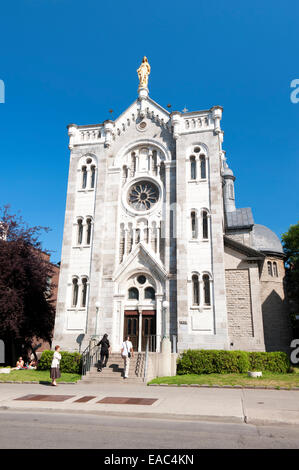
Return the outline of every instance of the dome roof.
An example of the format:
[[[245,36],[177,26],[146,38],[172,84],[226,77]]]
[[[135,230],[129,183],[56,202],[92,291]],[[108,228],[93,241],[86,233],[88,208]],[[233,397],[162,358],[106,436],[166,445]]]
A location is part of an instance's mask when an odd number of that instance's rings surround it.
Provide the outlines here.
[[[266,252],[276,253],[283,254],[283,250],[282,245],[277,235],[271,230],[267,227],[263,225],[258,224],[254,224],[253,229],[253,241],[255,249]]]
[[[226,176],[230,176],[234,177],[233,171],[227,166],[228,167],[224,168],[223,173],[222,173],[224,177]]]

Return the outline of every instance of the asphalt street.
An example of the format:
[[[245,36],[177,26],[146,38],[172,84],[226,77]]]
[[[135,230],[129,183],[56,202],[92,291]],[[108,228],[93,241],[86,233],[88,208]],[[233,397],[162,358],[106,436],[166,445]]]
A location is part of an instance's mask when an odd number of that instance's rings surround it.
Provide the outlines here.
[[[161,449],[165,448],[182,449],[228,449],[299,449],[299,425],[260,425],[229,423],[164,420],[164,419],[116,417],[94,415],[15,411],[0,411],[0,449],[141,449]]]

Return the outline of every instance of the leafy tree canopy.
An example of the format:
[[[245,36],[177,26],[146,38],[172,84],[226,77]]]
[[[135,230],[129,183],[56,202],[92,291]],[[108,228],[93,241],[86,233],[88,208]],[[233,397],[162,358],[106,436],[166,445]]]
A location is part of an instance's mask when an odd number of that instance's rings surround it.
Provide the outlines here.
[[[299,221],[296,225],[291,225],[288,231],[282,235],[282,238],[284,250],[287,257],[286,262],[287,266],[286,273],[287,287],[289,299],[295,303],[297,310],[299,307]]]
[[[49,280],[54,272],[46,252],[41,252],[41,243],[39,239],[41,232],[50,230],[42,226],[29,227],[23,220],[21,216],[9,213],[9,206],[4,206],[0,211],[0,327],[1,337],[14,342],[18,340],[30,346],[34,336],[50,342],[54,323],[55,310],[51,300],[51,291],[53,287],[49,285]]]

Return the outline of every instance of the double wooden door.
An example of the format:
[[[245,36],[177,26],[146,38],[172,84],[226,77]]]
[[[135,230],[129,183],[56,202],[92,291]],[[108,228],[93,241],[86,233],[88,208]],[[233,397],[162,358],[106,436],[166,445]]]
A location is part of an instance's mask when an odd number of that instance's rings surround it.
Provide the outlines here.
[[[146,311],[142,311],[141,340],[141,347],[142,351],[145,351],[147,342],[149,343],[149,351],[155,350],[156,336],[156,316],[154,312],[149,315]],[[140,332],[139,325],[139,316],[138,312],[131,313],[130,311],[126,311],[124,321],[124,340],[128,335],[133,345],[134,351],[138,351],[139,337]]]

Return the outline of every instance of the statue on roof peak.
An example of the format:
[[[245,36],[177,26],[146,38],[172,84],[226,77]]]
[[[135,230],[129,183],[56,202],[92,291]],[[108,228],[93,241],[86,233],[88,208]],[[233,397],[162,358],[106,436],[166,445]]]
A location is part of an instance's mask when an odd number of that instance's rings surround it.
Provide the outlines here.
[[[137,71],[138,76],[139,80],[139,87],[147,87],[148,85],[148,77],[150,73],[151,69],[150,64],[149,66],[148,60],[146,56],[144,56],[141,64]]]

